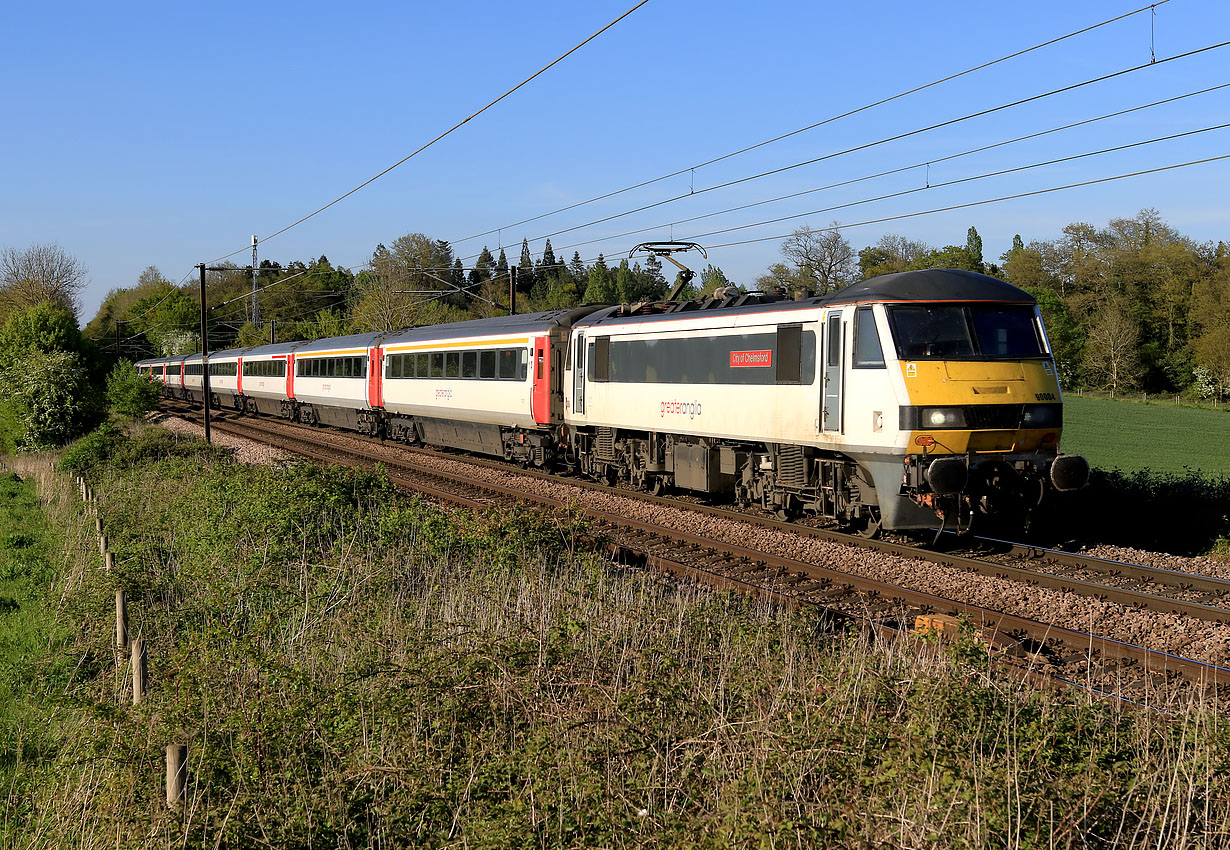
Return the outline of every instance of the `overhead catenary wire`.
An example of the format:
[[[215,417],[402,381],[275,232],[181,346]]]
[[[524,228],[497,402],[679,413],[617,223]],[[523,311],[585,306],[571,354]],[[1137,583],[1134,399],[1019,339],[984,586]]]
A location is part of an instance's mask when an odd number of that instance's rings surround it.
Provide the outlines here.
[[[454,245],[523,225],[664,181],[744,154],[909,96],[959,78],[1112,24],[1165,4],[1170,0],[1158,1],[1003,56],[898,93],[714,158],[681,168],[658,177],[646,180],[535,216],[451,241]]]
[[[1046,194],[1170,171],[1230,159],[1230,153],[1212,157],[1068,184],[975,201],[867,220],[817,228],[813,232],[829,232],[902,220]],[[777,235],[713,244],[705,247],[713,249],[788,239],[792,234]]]
[[[928,182],[924,185],[825,207],[716,230],[692,234],[688,240],[698,240],[707,237],[821,214],[947,187],[1024,171],[1126,150],[1214,131],[1230,128],[1230,122],[1207,127],[1085,152],[940,182]],[[621,238],[630,234],[619,234],[614,236],[561,246],[561,251]]]
[[[811,194],[847,186],[946,162],[1093,123],[1138,112],[1155,107],[1230,87],[1230,83],[1223,83],[1172,97],[1032,133],[950,154],[825,185],[739,205],[711,212],[576,243],[560,246],[560,251],[664,229],[701,220],[796,198]]]
[[[701,195],[773,176],[802,167],[834,159],[928,132],[992,114],[1132,73],[1230,46],[1229,40],[1151,62],[1141,64],[1027,97],[932,124],[819,156],[681,194],[535,237],[532,241],[558,236]],[[467,255],[464,260],[477,255]]]
[[[359,185],[305,216],[258,240],[263,244],[301,224],[364,188],[424,151],[514,93],[610,29],[650,1],[640,0],[636,4],[594,33],[499,96],[420,147]],[[208,261],[207,265],[221,261],[249,249],[250,245]]]

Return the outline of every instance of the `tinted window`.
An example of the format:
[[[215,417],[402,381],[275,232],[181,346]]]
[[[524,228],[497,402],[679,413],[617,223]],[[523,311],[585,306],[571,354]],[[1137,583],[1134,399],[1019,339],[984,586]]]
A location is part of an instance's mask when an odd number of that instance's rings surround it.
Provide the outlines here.
[[[456,378],[460,376],[460,356],[458,352],[447,352],[445,356],[445,376],[449,378]]]
[[[854,348],[853,367],[858,368],[870,368],[885,367],[884,359],[873,312],[870,307],[860,307],[856,312],[856,316],[854,332]]]
[[[429,355],[430,363],[430,377],[435,378],[440,378],[444,377],[444,356],[443,352],[434,352]]]
[[[467,351],[462,353],[461,358],[461,376],[464,378],[476,378],[478,373],[477,370],[477,362],[478,356],[476,351]]]
[[[1012,307],[1000,309],[978,308],[970,310],[980,351],[985,357],[1030,357],[1044,354],[1042,343],[1031,308]]]
[[[980,305],[940,305],[899,306],[889,308],[890,321],[899,356],[903,359],[957,359],[983,357],[993,359],[1011,359],[1044,356],[1042,343],[1034,318],[1033,308],[1028,306]]]
[[[493,350],[484,350],[479,353],[479,378],[490,379],[496,378],[496,368],[497,352]]]
[[[499,365],[498,370],[498,377],[501,379],[516,379],[518,371],[518,351],[515,349],[503,349],[498,352]]]
[[[815,372],[816,344],[814,331],[803,331],[796,326],[784,326],[779,332],[662,339],[609,340],[607,379],[613,382],[742,385],[785,383],[812,384]],[[599,360],[597,347],[590,345],[589,377],[593,380],[603,380],[593,361]]]

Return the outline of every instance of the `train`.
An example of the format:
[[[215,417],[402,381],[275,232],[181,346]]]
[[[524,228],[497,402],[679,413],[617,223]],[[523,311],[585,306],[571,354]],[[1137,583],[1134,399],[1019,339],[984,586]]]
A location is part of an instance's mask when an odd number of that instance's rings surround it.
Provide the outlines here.
[[[1083,457],[1059,452],[1064,409],[1056,365],[1035,298],[995,277],[965,270],[934,269],[879,275],[826,295],[789,299],[781,292],[744,292],[729,288],[699,300],[597,305],[142,361],[137,368],[161,383],[169,397],[203,402],[206,372],[213,407],[350,430],[376,438],[473,452],[657,492],[672,489],[760,507],[783,518],[821,516],[868,537],[887,530],[966,529],[985,520],[1020,522],[1053,494],[1083,488],[1090,471]]]

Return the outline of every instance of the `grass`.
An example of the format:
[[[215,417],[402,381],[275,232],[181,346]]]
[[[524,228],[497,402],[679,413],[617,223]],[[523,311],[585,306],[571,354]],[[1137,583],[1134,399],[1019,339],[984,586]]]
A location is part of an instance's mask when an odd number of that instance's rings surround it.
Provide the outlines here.
[[[59,538],[49,529],[42,511],[34,478],[22,478],[0,465],[0,795],[4,800],[4,826],[27,809],[31,775],[25,766],[54,757],[54,747],[46,727],[53,714],[50,705],[54,692],[68,682],[73,671],[63,656],[47,656],[47,649],[61,647],[68,636],[68,629],[56,620],[54,606],[49,599],[55,572],[52,555],[58,548]],[[41,464],[42,475],[47,475],[46,463]]]
[[[46,746],[13,768],[25,805],[6,815],[0,848],[56,846],[373,847],[1077,847],[1214,846],[1230,831],[1230,725],[1200,705],[1171,705],[1172,718],[1068,694],[1044,695],[994,679],[980,653],[904,641],[872,646],[859,634],[827,632],[815,621],[615,569],[583,543],[577,518],[516,511],[453,513],[395,495],[382,476],[306,466],[276,469],[238,467],[220,454],[152,429],[133,440],[114,433],[97,438],[69,456],[94,482],[117,558],[115,575],[105,575],[66,475],[40,482],[46,516],[26,519],[63,529],[54,610],[72,628],[69,642],[29,648],[36,693],[56,693]],[[115,587],[129,590],[131,626],[149,645],[151,688],[148,704],[130,707],[125,672],[111,657]],[[164,745],[188,740],[189,801],[181,817],[161,806]],[[57,663],[75,672],[51,688],[43,678]]]
[[[1117,468],[1125,472],[1148,470],[1156,474],[1181,473],[1190,470],[1214,476],[1230,476],[1230,412],[1178,406],[1074,396],[1069,394],[1064,397],[1064,424],[1062,447],[1065,452],[1084,455],[1093,466],[1108,470]]]

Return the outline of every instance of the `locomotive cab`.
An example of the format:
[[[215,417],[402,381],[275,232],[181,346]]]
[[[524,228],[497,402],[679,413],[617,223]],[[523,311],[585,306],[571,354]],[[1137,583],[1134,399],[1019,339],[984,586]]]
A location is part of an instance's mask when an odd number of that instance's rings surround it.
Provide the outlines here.
[[[1083,458],[1058,454],[1063,418],[1062,397],[1050,345],[1034,299],[1025,292],[987,276],[953,270],[912,273],[915,296],[908,299],[886,299],[872,306],[897,399],[896,446],[901,453],[900,464],[889,465],[899,482],[896,492],[913,507],[899,506],[895,527],[911,524],[906,515],[922,511],[953,527],[966,528],[976,518],[1003,517],[1018,522],[1052,490],[1076,490],[1086,482],[1089,469]],[[887,483],[888,467],[877,478],[877,488]],[[893,281],[880,278],[881,289],[891,289]]]

